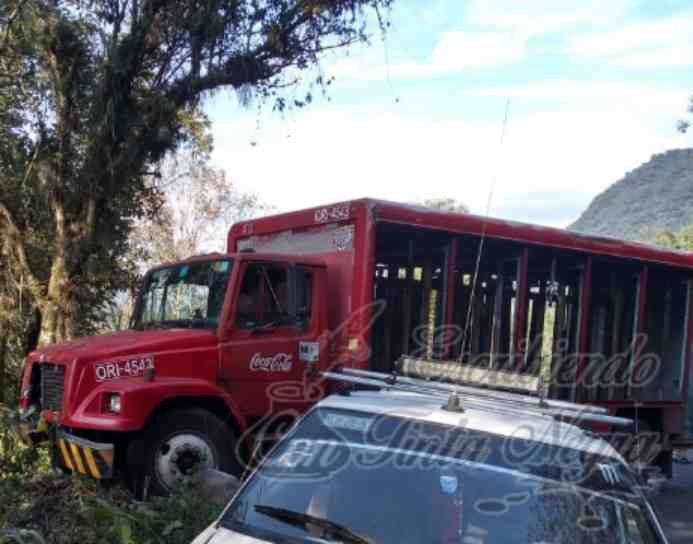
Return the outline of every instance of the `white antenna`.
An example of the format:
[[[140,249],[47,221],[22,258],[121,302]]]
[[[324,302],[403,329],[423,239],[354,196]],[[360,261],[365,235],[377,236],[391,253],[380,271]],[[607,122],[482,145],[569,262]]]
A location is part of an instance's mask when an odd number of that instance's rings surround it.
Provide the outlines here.
[[[464,332],[462,338],[461,349],[458,360],[462,362],[465,352],[468,334],[471,330],[471,320],[472,310],[475,300],[476,290],[480,265],[486,235],[487,223],[484,219],[482,225],[482,229],[471,288],[471,292],[467,310]],[[487,201],[485,213],[485,218],[489,217],[496,184],[498,176],[497,168],[492,178]],[[502,149],[508,121],[510,105],[510,97],[507,98],[499,145],[499,151]]]

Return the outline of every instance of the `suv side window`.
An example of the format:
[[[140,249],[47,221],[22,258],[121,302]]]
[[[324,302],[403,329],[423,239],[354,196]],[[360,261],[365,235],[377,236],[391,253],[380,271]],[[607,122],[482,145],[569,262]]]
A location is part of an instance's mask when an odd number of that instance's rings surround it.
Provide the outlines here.
[[[250,263],[246,268],[238,298],[236,313],[236,327],[243,329],[250,329],[274,323],[283,323],[289,317],[288,288],[288,275],[285,267],[270,264]]]

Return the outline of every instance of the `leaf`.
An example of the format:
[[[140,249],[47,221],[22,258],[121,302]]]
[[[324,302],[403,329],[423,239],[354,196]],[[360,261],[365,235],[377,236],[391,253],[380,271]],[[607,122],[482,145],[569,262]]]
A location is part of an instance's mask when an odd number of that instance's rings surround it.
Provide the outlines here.
[[[136,544],[132,537],[132,528],[130,524],[126,519],[120,518],[118,523],[119,527],[119,531],[122,544]]]
[[[183,528],[183,525],[181,521],[177,520],[176,520],[165,527],[162,532],[162,536],[167,537],[175,530],[179,530]]]

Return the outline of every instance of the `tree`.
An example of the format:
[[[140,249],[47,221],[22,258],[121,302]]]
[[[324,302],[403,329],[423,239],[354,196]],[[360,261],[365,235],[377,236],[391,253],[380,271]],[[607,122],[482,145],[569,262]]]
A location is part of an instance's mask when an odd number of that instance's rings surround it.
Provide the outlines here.
[[[269,210],[268,206],[261,204],[257,195],[240,191],[227,177],[224,171],[210,166],[211,137],[206,134],[203,145],[184,145],[176,153],[165,158],[160,167],[160,174],[150,180],[162,197],[162,203],[156,215],[136,221],[130,233],[130,260],[137,263],[138,275],[155,265],[167,262],[178,261],[194,255],[215,251],[222,252],[226,251],[226,237],[230,225]],[[115,297],[107,302],[100,330],[120,330],[128,325],[135,296],[133,281],[132,289],[117,293]]]
[[[99,301],[107,299],[133,269],[127,258],[129,233],[135,221],[153,217],[162,201],[158,188],[146,182],[164,156],[192,136],[202,99],[219,88],[234,88],[245,101],[250,97],[272,102],[275,108],[300,107],[311,102],[313,87],[327,85],[318,70],[321,53],[367,40],[367,16],[373,11],[381,22],[380,14],[393,0],[4,0],[0,6],[0,239],[9,268],[33,306],[40,345],[60,341],[87,330]],[[302,99],[288,102],[283,92],[306,80],[306,73],[313,73]]]
[[[231,224],[254,216],[270,208],[261,204],[256,195],[238,190],[233,182],[228,179],[224,171],[210,166],[206,156],[196,156],[193,149],[187,145],[176,154],[166,158],[161,166],[161,173],[156,186],[164,198],[157,216],[140,220],[135,223],[131,237],[133,248],[139,255],[138,261],[145,268],[158,263],[180,260],[196,254],[213,251],[225,251],[226,235]]]
[[[687,132],[691,125],[690,119],[683,119],[678,121],[677,127],[680,132],[685,133]],[[693,114],[693,97],[691,97],[688,104],[687,111],[689,114]]]
[[[677,232],[666,230],[658,234],[655,239],[655,244],[665,247],[678,250],[689,251],[693,251],[693,225],[686,227]]]

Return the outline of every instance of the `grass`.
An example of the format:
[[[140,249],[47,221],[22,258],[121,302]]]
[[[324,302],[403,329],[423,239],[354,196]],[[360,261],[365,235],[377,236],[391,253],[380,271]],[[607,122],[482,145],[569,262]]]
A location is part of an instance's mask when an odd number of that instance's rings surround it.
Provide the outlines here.
[[[59,474],[51,469],[46,450],[25,447],[13,431],[11,411],[0,405],[0,544],[75,544],[187,544],[217,517],[221,508],[198,495],[192,488],[181,488],[178,493],[166,498],[155,498],[145,502],[134,501],[125,488],[117,484],[105,485],[84,477]]]

